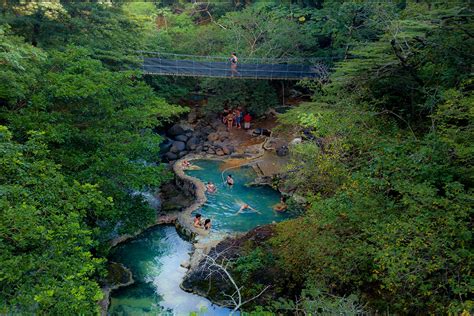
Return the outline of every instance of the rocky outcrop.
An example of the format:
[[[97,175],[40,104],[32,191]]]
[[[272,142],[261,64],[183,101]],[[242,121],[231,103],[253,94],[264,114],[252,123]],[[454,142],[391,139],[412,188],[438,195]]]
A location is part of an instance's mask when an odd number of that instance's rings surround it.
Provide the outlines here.
[[[135,238],[137,236],[147,229],[154,226],[158,225],[167,224],[173,224],[177,221],[178,215],[178,213],[172,212],[171,212],[167,214],[162,214],[158,215],[155,221],[149,225],[146,226],[141,229],[133,234],[125,234],[113,239],[109,243],[110,248],[112,248],[119,244],[131,239]]]
[[[176,225],[178,230],[185,235],[192,238],[197,235],[204,235],[208,234],[208,231],[193,226],[192,212],[197,209],[205,203],[207,199],[205,193],[206,189],[204,183],[193,177],[186,175],[184,171],[185,169],[180,161],[179,161],[173,165],[173,170],[175,174],[176,184],[184,193],[194,198],[194,201],[178,215],[178,220]],[[187,155],[186,160],[203,159],[211,159],[213,158],[200,155],[191,156]]]
[[[234,260],[245,254],[248,249],[254,249],[270,238],[274,235],[274,225],[271,224],[258,227],[244,234],[231,236],[225,238],[208,250],[207,255],[219,262],[223,260],[228,261]],[[227,278],[224,278],[222,274],[216,273],[210,281],[204,278],[210,273],[205,260],[201,260],[193,265],[184,278],[181,287],[185,290],[203,296],[218,304],[228,299],[228,297],[224,297],[222,293],[231,293],[235,290],[229,282]],[[259,277],[258,282],[263,284],[271,281],[271,277],[278,277],[269,274]],[[212,282],[211,287],[209,282]]]
[[[207,138],[209,142],[213,142],[218,140],[220,138],[218,133],[216,132],[212,132],[214,133],[210,133]]]
[[[177,154],[170,151],[168,152],[163,156],[169,161],[173,161],[177,159],[178,159],[178,155]]]
[[[185,150],[186,149],[186,145],[185,142],[179,141],[174,141],[170,149],[170,152],[178,154],[180,152]]]
[[[284,145],[281,146],[276,149],[276,154],[281,157],[283,156],[287,156],[289,153],[289,151],[288,146]]]
[[[183,143],[187,142],[188,138],[188,136],[186,135],[179,135],[174,138],[177,141],[183,142]],[[192,133],[191,134],[192,136]]]
[[[110,293],[114,290],[123,287],[129,286],[135,282],[132,275],[131,271],[120,263],[113,262],[109,262],[107,269],[108,270],[106,284],[102,289],[104,295],[103,300],[99,301],[100,311],[101,316],[106,316],[107,312],[110,302]]]
[[[174,125],[166,132],[167,136],[164,141],[160,146],[163,159],[167,162],[174,162],[189,153],[196,154],[207,154],[221,156],[227,156],[232,155],[235,151],[235,145],[230,138],[230,134],[219,120],[210,121],[200,120],[192,128],[187,122],[182,122]]]

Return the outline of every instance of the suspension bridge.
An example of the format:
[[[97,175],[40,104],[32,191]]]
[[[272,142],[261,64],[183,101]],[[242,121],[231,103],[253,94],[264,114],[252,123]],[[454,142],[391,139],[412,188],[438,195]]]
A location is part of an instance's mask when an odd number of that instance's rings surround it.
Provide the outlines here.
[[[143,60],[142,67],[143,74],[154,75],[173,76],[208,77],[223,78],[246,79],[281,80],[320,79],[327,77],[329,71],[327,65],[322,59],[310,58],[240,58],[236,67],[232,67],[229,57],[177,54],[139,51]]]

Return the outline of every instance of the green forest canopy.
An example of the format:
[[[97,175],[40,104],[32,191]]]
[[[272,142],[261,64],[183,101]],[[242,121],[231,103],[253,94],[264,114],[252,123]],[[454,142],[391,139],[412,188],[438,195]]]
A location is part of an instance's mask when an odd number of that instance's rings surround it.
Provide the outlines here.
[[[135,69],[138,62],[135,50],[145,50],[227,56],[231,50],[247,57],[337,57],[329,82],[300,81],[299,86],[311,92],[313,101],[296,107],[280,117],[280,129],[309,130],[319,142],[309,140],[292,148],[287,183],[309,203],[299,218],[276,225],[273,238],[248,250],[232,270],[250,296],[270,281],[273,289],[265,293],[252,308],[274,312],[288,312],[300,308],[310,313],[352,313],[358,305],[368,312],[383,311],[402,314],[437,314],[473,312],[472,290],[473,128],[473,12],[468,1],[437,2],[404,0],[388,2],[323,0],[303,1],[211,1],[205,4],[182,1],[143,2],[123,1],[74,2],[62,1],[2,2],[0,34],[0,313],[75,314],[97,313],[108,241],[119,234],[135,232],[154,219],[154,211],[134,192],[156,188],[171,176],[158,161],[160,136],[152,131],[187,111],[175,103],[197,89],[210,95],[206,111],[211,114],[227,105],[243,105],[259,116],[278,102],[274,87],[268,82],[184,79],[141,76]],[[273,267],[274,278],[260,279],[268,266]]]

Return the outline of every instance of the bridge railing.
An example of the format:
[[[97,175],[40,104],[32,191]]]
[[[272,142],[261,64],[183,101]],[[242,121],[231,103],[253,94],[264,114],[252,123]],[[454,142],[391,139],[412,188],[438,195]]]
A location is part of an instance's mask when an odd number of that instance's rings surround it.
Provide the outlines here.
[[[300,56],[296,57],[253,57],[237,56],[239,63],[264,64],[311,64],[324,62],[330,64],[336,59],[333,57],[304,57]],[[143,57],[153,57],[177,60],[189,60],[191,59],[196,61],[211,62],[228,62],[232,56],[213,56],[197,55],[185,54],[169,53],[149,51],[135,51]]]
[[[309,78],[325,78],[328,73],[328,67],[326,62],[321,58],[304,58],[300,57],[276,58],[240,58],[237,67],[231,67],[230,58],[222,56],[205,56],[141,51],[139,52],[143,59],[143,72],[149,74],[175,76],[214,77],[220,77],[248,79],[267,79],[295,80]]]

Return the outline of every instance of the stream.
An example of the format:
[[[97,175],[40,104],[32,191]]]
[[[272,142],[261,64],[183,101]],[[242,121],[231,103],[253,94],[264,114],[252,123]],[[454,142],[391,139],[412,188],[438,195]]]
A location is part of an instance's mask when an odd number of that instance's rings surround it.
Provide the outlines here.
[[[181,267],[180,263],[189,260],[193,245],[179,236],[174,226],[157,226],[147,230],[134,239],[119,245],[113,249],[110,257],[111,261],[120,262],[131,270],[135,283],[129,286],[111,292],[111,302],[108,315],[188,315],[192,313],[196,315],[226,315],[230,314],[230,309],[214,305],[206,298],[181,290],[180,285],[187,270]],[[186,173],[204,182],[211,181],[218,187],[217,193],[207,195],[208,200],[198,212],[202,214],[204,218],[211,218],[213,227],[209,236],[221,236],[225,233],[244,232],[260,225],[281,221],[289,217],[286,213],[276,213],[271,207],[279,201],[280,193],[268,187],[249,187],[245,185],[257,177],[251,167],[242,167],[225,172],[225,175],[231,173],[236,184],[230,188],[222,182],[222,162],[207,160],[192,161],[202,170],[193,170]],[[243,201],[261,213],[247,212],[236,215]]]

